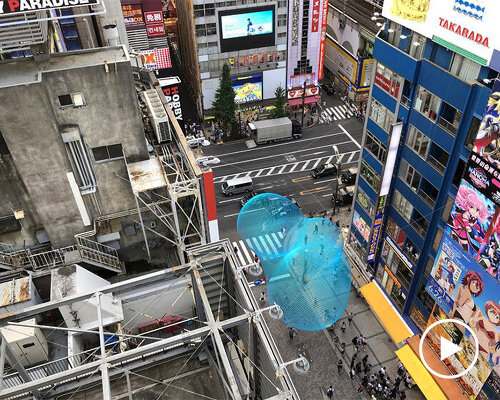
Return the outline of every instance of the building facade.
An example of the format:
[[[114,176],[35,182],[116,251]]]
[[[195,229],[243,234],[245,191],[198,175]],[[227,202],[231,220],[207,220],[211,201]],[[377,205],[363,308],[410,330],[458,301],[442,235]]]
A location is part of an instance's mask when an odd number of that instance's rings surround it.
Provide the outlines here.
[[[481,187],[481,177],[496,173],[494,163],[490,166],[478,160],[491,157],[488,149],[481,149],[476,139],[483,136],[491,118],[487,113],[496,108],[496,94],[490,94],[499,70],[494,57],[478,57],[470,50],[422,31],[414,31],[390,19],[393,15],[387,10],[387,19],[375,40],[373,79],[369,100],[353,212],[348,248],[353,252],[351,259],[361,272],[374,281],[414,334],[424,331],[431,323],[443,318],[461,318],[467,323],[472,322],[458,312],[454,304],[459,287],[476,268],[484,283],[498,293],[498,281],[489,277],[497,278],[497,262],[484,253],[496,248],[493,240],[497,217],[494,192],[484,195],[484,187],[473,194],[472,186]],[[464,393],[479,398],[499,398],[494,388],[498,379],[498,364],[486,354],[481,365],[481,352],[479,365],[486,371],[480,380],[473,371],[457,381]],[[452,357],[446,363],[449,371],[461,371],[466,367]],[[464,201],[464,197],[477,199],[469,215],[465,209],[472,200]],[[489,141],[494,144],[496,135],[488,134]],[[436,345],[436,340],[427,340],[431,347]],[[460,231],[458,219],[465,223]],[[497,302],[496,297],[482,299]],[[479,218],[474,207],[483,213]],[[478,307],[485,305],[476,301]]]

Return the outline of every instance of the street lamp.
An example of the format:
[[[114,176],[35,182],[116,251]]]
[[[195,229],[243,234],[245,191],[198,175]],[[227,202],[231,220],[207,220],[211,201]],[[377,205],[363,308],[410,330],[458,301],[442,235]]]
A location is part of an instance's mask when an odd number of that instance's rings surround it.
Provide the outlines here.
[[[307,82],[307,80],[304,80],[303,84],[302,101],[302,118],[301,125],[303,128],[304,123],[305,105],[305,94]]]

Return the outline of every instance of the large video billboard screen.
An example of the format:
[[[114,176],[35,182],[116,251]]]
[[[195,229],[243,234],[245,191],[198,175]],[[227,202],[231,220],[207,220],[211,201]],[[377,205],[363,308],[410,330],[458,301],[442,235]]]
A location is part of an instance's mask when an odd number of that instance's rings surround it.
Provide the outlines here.
[[[234,10],[219,11],[219,28],[221,48],[221,52],[227,52],[252,48],[256,48],[268,46],[273,46],[275,43],[275,6],[264,6]]]
[[[249,75],[251,76],[236,77],[232,78],[232,86],[235,92],[235,103],[240,104],[263,100],[262,99],[263,87],[261,74]]]

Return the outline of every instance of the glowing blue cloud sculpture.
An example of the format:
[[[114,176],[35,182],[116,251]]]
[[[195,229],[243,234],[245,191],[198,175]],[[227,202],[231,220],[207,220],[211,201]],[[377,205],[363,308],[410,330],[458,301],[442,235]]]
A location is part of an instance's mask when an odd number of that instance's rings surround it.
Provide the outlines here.
[[[282,321],[288,325],[298,329],[310,331],[320,330],[330,326],[340,318],[348,302],[351,288],[351,277],[349,264],[343,251],[342,236],[337,226],[327,219],[319,218],[306,218],[298,207],[290,200],[277,194],[265,193],[254,197],[246,203],[240,212],[237,221],[237,229],[240,236],[249,248],[259,256],[266,277],[268,302],[278,304],[284,312]]]

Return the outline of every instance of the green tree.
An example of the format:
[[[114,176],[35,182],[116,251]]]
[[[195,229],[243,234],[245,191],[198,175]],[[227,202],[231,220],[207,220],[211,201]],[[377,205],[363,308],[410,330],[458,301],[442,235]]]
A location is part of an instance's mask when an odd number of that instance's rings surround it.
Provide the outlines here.
[[[287,116],[286,105],[286,100],[287,102],[285,90],[280,86],[278,86],[275,91],[275,97],[274,108],[271,114],[271,118],[278,118],[285,117]]]
[[[236,119],[236,112],[235,93],[232,84],[229,65],[225,64],[222,70],[222,75],[220,79],[219,86],[216,92],[213,104],[213,111],[215,119],[219,125],[226,134],[237,134],[238,126]]]

